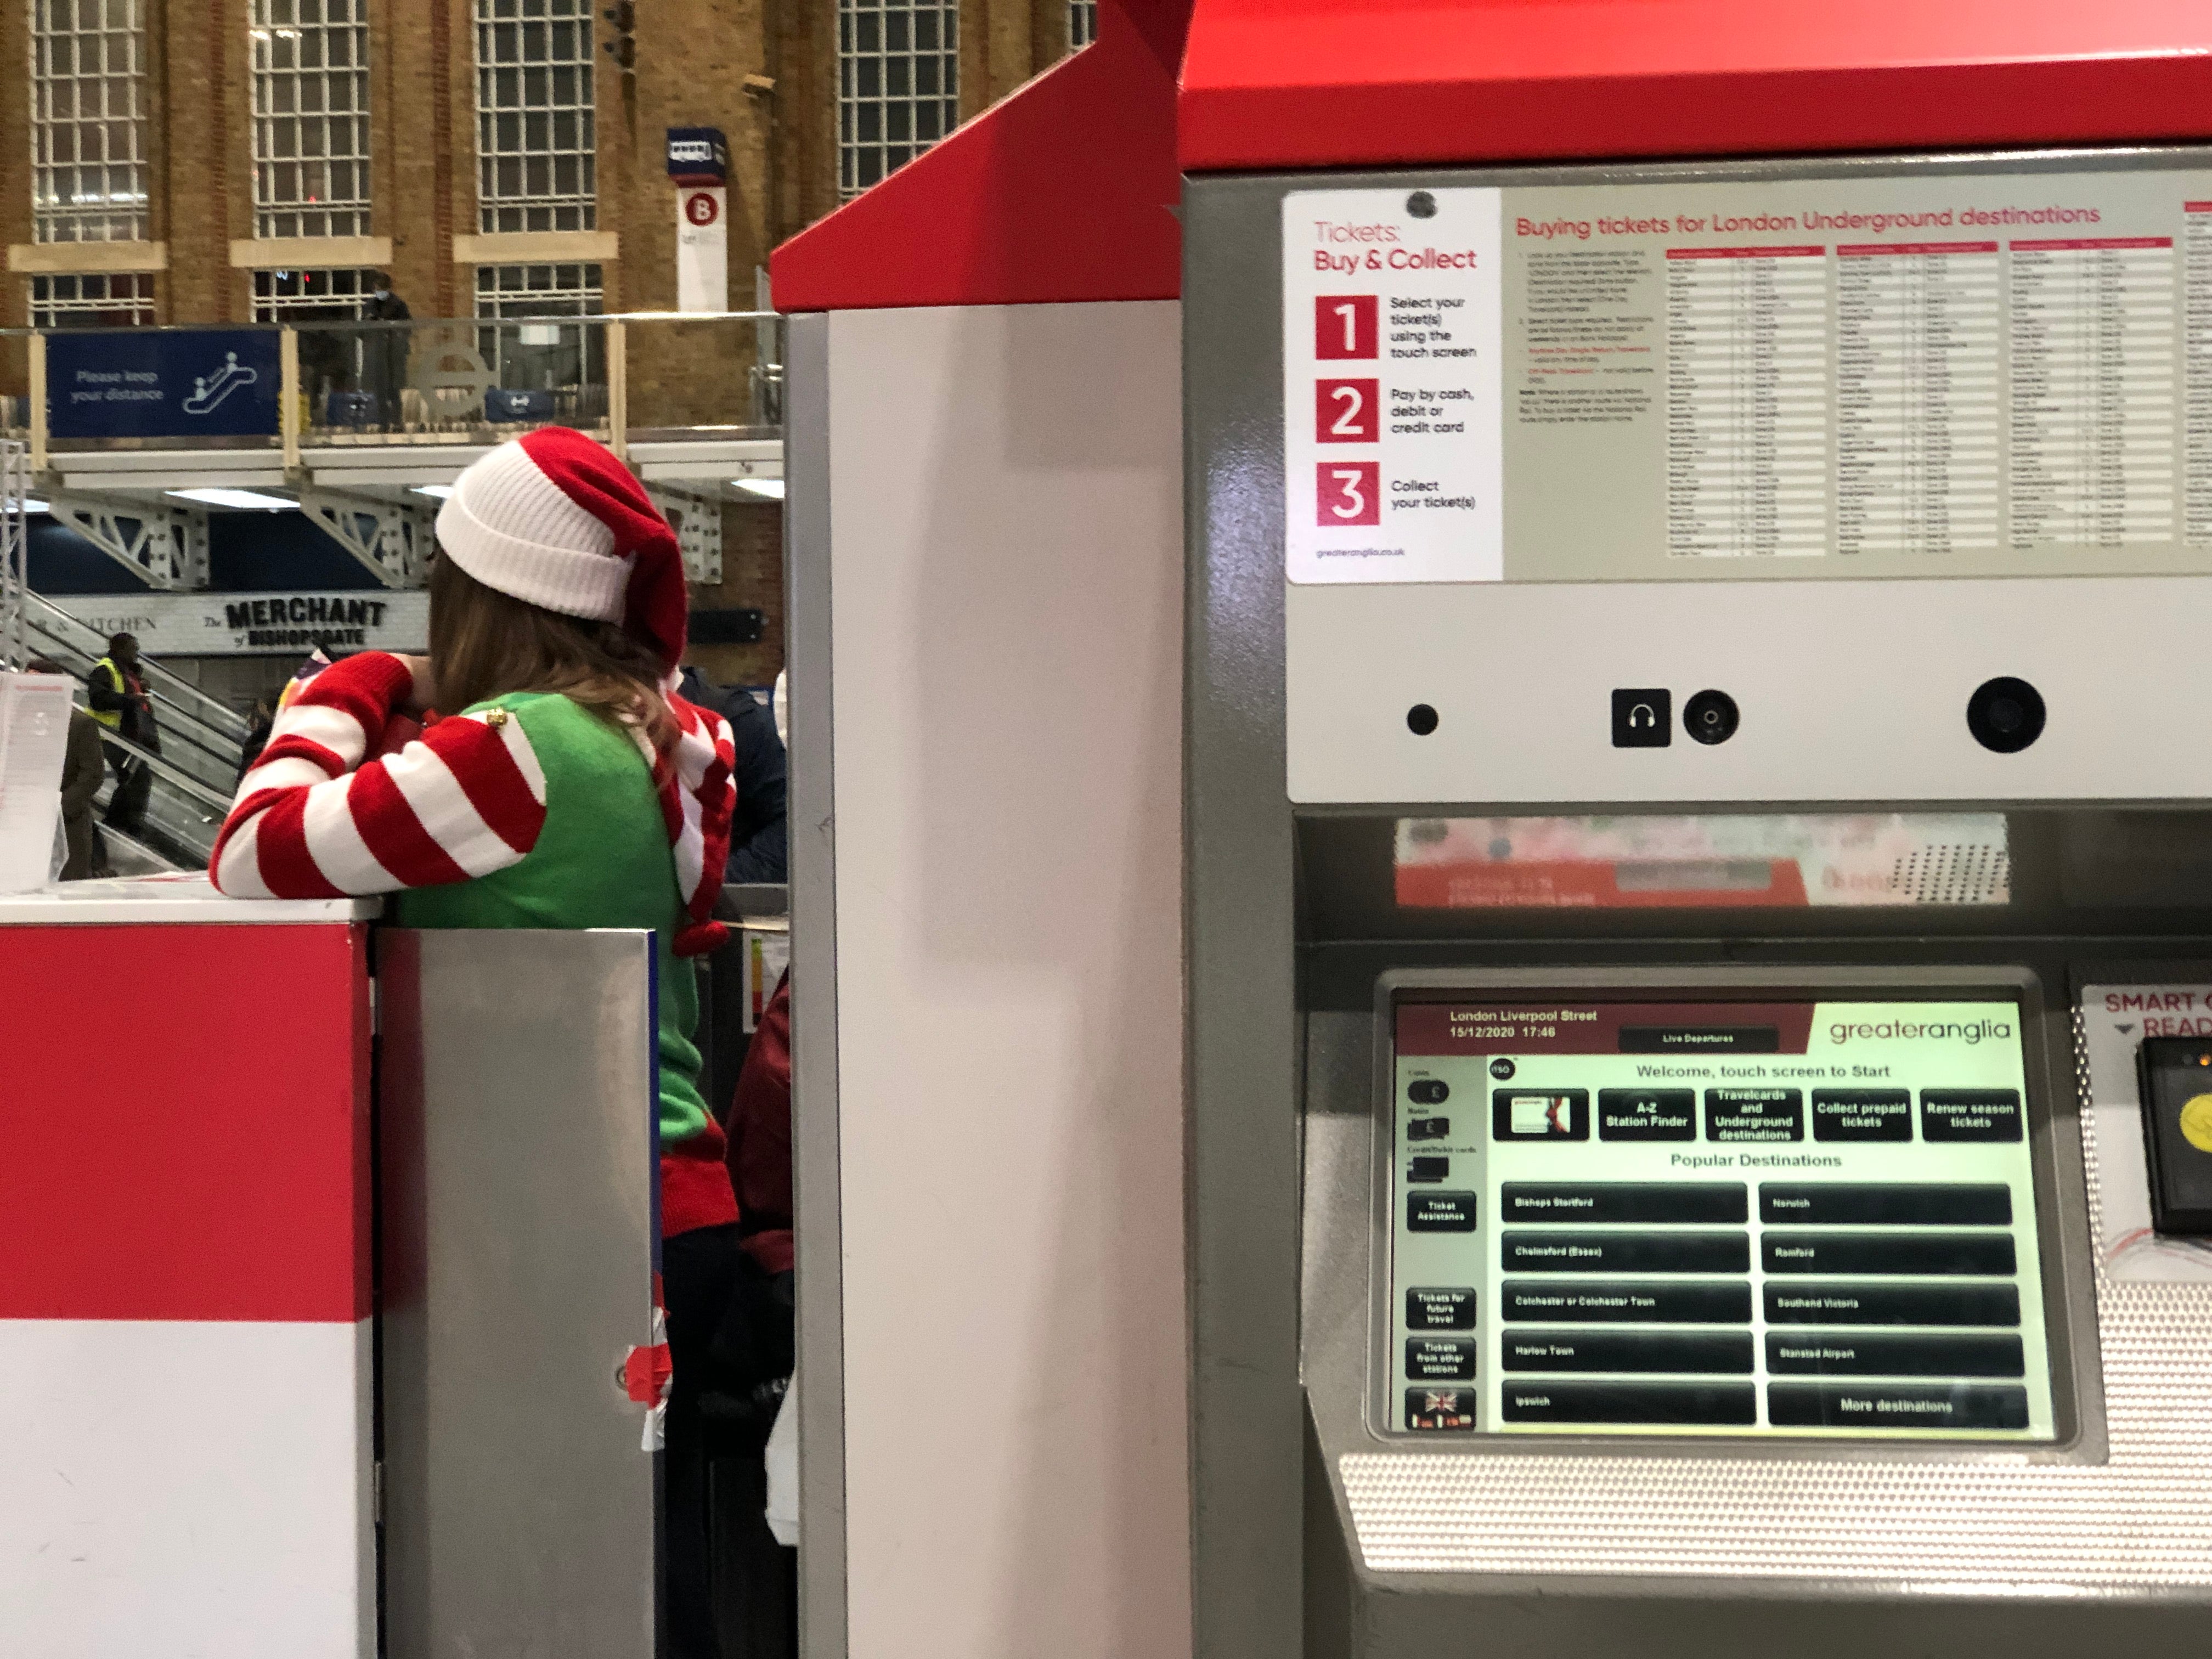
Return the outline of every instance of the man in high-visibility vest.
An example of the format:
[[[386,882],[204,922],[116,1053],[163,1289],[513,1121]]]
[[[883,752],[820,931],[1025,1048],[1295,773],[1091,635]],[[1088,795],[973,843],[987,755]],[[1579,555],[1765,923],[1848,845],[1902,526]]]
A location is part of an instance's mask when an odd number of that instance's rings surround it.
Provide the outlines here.
[[[159,753],[158,734],[140,665],[137,641],[127,632],[110,637],[106,653],[94,665],[86,679],[92,716],[108,732],[145,750]],[[150,767],[114,742],[103,744],[118,779],[104,817],[104,823],[127,834],[135,834],[142,826],[153,779]]]

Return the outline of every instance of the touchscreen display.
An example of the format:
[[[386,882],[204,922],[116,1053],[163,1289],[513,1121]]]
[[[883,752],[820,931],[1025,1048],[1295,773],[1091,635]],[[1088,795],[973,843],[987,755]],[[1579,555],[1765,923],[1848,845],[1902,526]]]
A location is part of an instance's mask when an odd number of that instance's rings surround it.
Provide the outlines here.
[[[2018,1005],[2014,1001],[1535,1002],[1515,997],[1401,1003],[1395,1008],[1389,1427],[1406,1434],[1647,1434],[2051,1440],[2055,1436]]]

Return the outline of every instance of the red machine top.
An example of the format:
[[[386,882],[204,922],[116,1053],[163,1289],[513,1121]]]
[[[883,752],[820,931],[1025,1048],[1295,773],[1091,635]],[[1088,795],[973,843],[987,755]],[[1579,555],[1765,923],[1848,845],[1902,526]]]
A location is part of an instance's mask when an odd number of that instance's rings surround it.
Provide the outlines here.
[[[1686,156],[2181,140],[2212,135],[2212,6],[2198,0],[1200,0],[1190,27],[1179,98],[1179,158],[1185,171],[1482,162],[1555,157]]]

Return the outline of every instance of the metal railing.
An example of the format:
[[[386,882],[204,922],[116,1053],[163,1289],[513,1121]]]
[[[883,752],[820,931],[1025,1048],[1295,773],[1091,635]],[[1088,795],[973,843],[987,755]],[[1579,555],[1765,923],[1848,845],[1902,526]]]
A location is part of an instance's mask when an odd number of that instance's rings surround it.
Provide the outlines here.
[[[0,434],[27,442],[32,473],[45,473],[56,450],[103,446],[118,439],[82,430],[99,422],[99,397],[86,395],[89,413],[64,402],[63,422],[55,421],[55,394],[80,395],[52,384],[49,356],[54,342],[97,337],[103,374],[139,374],[157,387],[176,361],[154,349],[156,337],[209,335],[208,375],[193,379],[193,400],[210,410],[230,402],[222,446],[281,448],[288,470],[300,465],[302,448],[399,444],[488,444],[551,422],[589,430],[624,456],[632,440],[773,436],[781,428],[785,320],[772,310],[432,319],[395,322],[314,321],[237,326],[82,331],[0,329]],[[191,419],[179,416],[175,433],[130,432],[136,441],[194,442]],[[252,391],[272,368],[276,391],[271,414],[265,394]],[[148,341],[143,369],[131,368],[131,341]],[[249,388],[243,402],[221,389],[234,383]],[[258,421],[236,418],[250,404],[263,412]],[[183,387],[162,394],[181,403]]]
[[[0,441],[0,665],[20,667],[26,659],[25,611],[29,592],[27,582],[27,524],[25,508],[29,481],[27,446],[13,441]]]

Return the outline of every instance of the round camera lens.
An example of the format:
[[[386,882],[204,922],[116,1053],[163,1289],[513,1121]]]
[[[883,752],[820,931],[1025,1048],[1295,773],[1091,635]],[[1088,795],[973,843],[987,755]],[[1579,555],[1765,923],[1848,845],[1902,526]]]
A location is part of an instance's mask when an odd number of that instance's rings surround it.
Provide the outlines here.
[[[1437,730],[1439,724],[1439,715],[1432,706],[1424,703],[1413,706],[1408,711],[1406,718],[1408,729],[1418,736],[1430,735]]]
[[[2014,753],[2027,748],[2039,738],[2045,724],[2045,705],[2034,686],[2018,678],[2002,677],[1985,682],[1974,691],[1967,704],[1966,715],[1970,733],[1981,746],[1998,753]]]
[[[2008,735],[2018,731],[2025,720],[2024,712],[2016,702],[2007,698],[1996,701],[1991,706],[1990,722],[1995,730]]]

